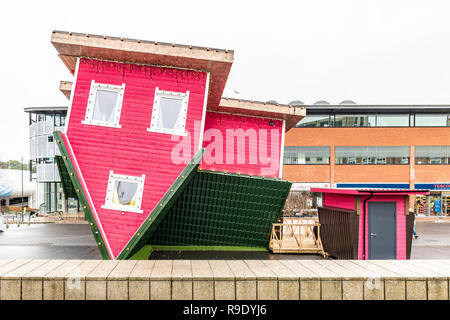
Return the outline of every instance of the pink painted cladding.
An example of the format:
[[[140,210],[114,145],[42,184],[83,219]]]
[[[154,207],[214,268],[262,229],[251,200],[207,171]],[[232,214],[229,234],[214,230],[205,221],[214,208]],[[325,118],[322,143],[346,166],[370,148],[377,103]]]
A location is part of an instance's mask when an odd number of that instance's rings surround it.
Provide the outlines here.
[[[397,260],[406,260],[406,226],[405,203],[405,196],[375,196],[375,197],[366,202],[366,232],[366,260],[370,259],[368,258],[369,247],[369,242],[367,239],[369,239],[368,209],[368,203],[374,201],[385,201],[396,202],[396,230]],[[363,260],[363,214],[360,215],[359,232],[358,259]],[[361,213],[363,213],[364,200],[368,198],[366,197],[361,197]]]
[[[397,251],[397,259],[401,260],[406,259],[406,227],[405,204],[404,195],[395,196],[389,195],[376,195],[366,203],[366,233],[366,259],[368,259],[369,245],[367,240],[369,236],[368,207],[368,203],[374,201],[387,201],[396,202],[397,209],[396,216],[397,221],[396,230],[397,237],[396,241]],[[323,204],[326,206],[334,207],[352,210],[355,210],[355,195],[332,193],[323,193]],[[364,200],[368,198],[368,196],[361,196],[361,214],[359,218],[359,230],[358,253],[358,259],[363,260],[363,216],[364,209],[363,211]]]
[[[355,210],[355,199],[354,195],[341,194],[331,193],[323,193],[323,202],[324,206],[326,206],[340,208],[352,210]]]
[[[186,130],[198,141],[200,134],[200,126],[193,125],[202,121],[207,74],[203,72],[101,61],[81,58],[80,62],[67,132],[68,137],[89,193],[115,259],[181,172],[196,150],[189,154],[184,155],[183,163],[173,163],[171,153],[178,141],[172,140],[172,135],[146,131],[150,127],[155,89],[179,92],[190,91],[186,125]],[[92,79],[97,83],[117,85],[125,84],[124,94],[120,120],[121,128],[114,128],[82,124],[85,117],[90,87]],[[145,175],[144,193],[141,208],[144,212],[140,213],[124,212],[100,208],[104,204],[110,170],[117,174],[136,176]]]
[[[206,150],[199,170],[210,170],[278,178],[280,170],[280,156],[282,148],[283,124],[282,120],[271,119],[249,116],[236,115],[213,112],[207,112],[205,124],[205,130],[203,140],[203,146]],[[243,137],[247,132],[248,135],[244,143]],[[236,133],[240,138],[236,138],[232,133]],[[241,158],[241,164],[236,160]],[[227,161],[227,159],[233,159],[233,161]],[[230,150],[232,154],[230,158]]]

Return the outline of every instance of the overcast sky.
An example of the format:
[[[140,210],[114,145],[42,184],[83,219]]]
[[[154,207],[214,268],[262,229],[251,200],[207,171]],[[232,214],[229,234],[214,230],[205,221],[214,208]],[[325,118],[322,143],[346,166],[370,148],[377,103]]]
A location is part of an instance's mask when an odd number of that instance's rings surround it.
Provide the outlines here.
[[[58,90],[59,80],[72,80],[72,76],[57,56],[50,40],[52,30],[70,31],[229,49],[235,50],[235,58],[223,96],[265,101],[274,100],[284,103],[297,99],[309,104],[323,99],[335,104],[348,98],[362,104],[450,104],[450,1],[376,0],[253,1],[168,1],[41,1],[4,1],[0,6],[0,33],[1,37],[0,64],[0,162],[9,159],[29,160],[28,119],[22,108],[28,106],[67,105],[68,101]]]

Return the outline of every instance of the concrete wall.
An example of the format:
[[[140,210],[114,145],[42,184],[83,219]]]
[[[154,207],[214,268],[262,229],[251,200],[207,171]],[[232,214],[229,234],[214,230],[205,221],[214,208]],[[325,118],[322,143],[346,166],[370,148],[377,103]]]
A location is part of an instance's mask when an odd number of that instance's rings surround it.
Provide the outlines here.
[[[369,261],[331,260],[156,260],[139,261],[127,260],[118,261],[84,260],[0,260],[0,300],[129,300],[257,300],[432,300],[449,300],[450,260]]]

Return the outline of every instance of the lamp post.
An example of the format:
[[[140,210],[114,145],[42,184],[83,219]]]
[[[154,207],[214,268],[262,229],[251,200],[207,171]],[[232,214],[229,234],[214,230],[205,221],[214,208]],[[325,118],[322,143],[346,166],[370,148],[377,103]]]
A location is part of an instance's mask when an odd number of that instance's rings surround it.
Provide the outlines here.
[[[23,192],[23,156],[21,159],[21,193],[22,197],[21,204],[22,208],[21,213],[21,218],[23,224],[24,216],[24,210],[23,199],[24,201]]]

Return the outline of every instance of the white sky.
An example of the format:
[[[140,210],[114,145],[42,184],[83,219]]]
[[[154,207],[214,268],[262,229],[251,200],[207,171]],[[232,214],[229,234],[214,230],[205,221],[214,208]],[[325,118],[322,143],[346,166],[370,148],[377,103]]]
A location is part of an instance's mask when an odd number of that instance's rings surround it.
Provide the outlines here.
[[[450,1],[424,0],[371,0],[233,1],[168,1],[112,1],[41,1],[3,1],[0,7],[0,160],[29,158],[28,137],[28,119],[22,108],[28,106],[65,105],[69,102],[58,90],[59,80],[72,80],[71,75],[57,56],[50,40],[52,30],[70,31],[229,49],[235,50],[235,59],[225,91],[224,96],[266,101],[273,100],[283,103],[298,99],[308,104],[323,99],[335,104],[348,98],[362,104],[376,103],[387,104],[450,104]]]

